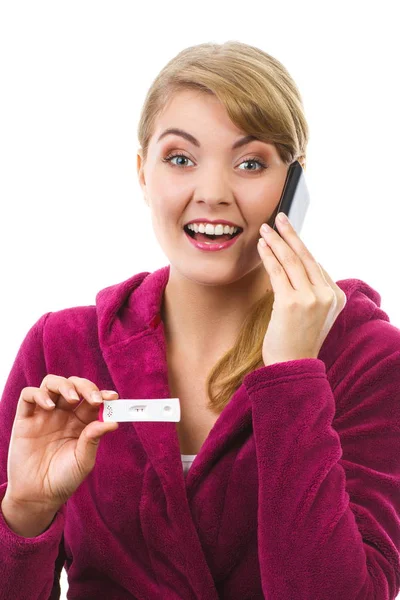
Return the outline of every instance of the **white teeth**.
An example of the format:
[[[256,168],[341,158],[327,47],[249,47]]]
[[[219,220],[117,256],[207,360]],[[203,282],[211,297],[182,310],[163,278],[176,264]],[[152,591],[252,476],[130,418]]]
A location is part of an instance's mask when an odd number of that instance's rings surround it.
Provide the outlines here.
[[[192,223],[187,226],[188,228],[196,233],[200,232],[201,233],[205,233],[209,235],[223,235],[228,234],[232,235],[232,234],[237,232],[239,228],[237,227],[230,227],[227,225],[218,224],[214,226],[214,225],[208,223],[204,224]]]

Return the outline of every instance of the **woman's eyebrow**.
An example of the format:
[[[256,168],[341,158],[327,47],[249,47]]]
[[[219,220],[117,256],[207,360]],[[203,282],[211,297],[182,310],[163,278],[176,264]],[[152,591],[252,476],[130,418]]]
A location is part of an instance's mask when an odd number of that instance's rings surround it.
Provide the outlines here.
[[[177,128],[168,128],[160,135],[157,141],[158,142],[164,137],[169,134],[172,134],[180,136],[184,138],[194,145],[200,148],[200,143],[194,136],[187,132],[181,129]],[[241,138],[234,143],[232,147],[232,150],[247,144],[251,141],[255,140],[262,141],[256,137],[252,135],[248,135]]]

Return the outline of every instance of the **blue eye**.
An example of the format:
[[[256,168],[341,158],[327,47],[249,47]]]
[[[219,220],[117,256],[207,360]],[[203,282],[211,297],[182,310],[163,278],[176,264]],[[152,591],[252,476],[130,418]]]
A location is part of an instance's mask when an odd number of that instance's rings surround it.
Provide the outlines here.
[[[186,160],[190,160],[188,157],[182,154],[177,154],[175,155],[171,155],[163,159],[163,162],[168,162],[170,163],[175,165],[173,166],[183,166],[181,165],[177,165],[171,162],[173,159],[178,158],[185,158]]]
[[[245,170],[254,171],[258,172],[268,168],[265,162],[261,160],[257,157],[250,157],[240,163],[240,164],[247,163],[258,163],[261,168],[256,170],[252,169],[243,169]],[[183,154],[172,154],[163,159],[162,158],[163,162],[167,162],[175,166],[182,168],[185,165],[179,165],[172,163],[172,160],[176,158],[183,158],[192,162],[190,158]]]
[[[262,168],[257,170],[260,171],[261,171],[267,168],[267,166],[265,162],[256,157],[251,157],[241,162],[243,163],[240,164],[247,163],[258,163],[261,167]],[[250,169],[252,172],[255,169]],[[244,170],[250,170],[248,169],[247,169]]]

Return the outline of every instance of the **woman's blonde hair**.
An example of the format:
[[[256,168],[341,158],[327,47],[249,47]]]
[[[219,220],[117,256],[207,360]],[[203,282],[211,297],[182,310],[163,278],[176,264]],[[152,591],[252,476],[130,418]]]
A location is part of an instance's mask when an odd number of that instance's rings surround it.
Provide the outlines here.
[[[138,126],[138,138],[141,148],[143,164],[146,160],[149,142],[154,130],[155,120],[175,93],[185,90],[193,90],[215,95],[225,107],[232,122],[242,131],[268,143],[274,144],[281,159],[288,166],[297,159],[304,169],[309,132],[302,101],[298,88],[286,69],[279,61],[260,49],[237,41],[228,41],[222,44],[206,43],[186,48],[167,63],[153,82],[145,99]],[[271,316],[274,296],[271,290],[253,305],[242,325],[234,346],[221,357],[208,375],[206,383],[206,391],[210,400],[208,408],[216,414],[220,414],[242,382],[245,375],[264,365],[262,358],[262,345]],[[271,226],[278,211],[274,211],[270,221]]]

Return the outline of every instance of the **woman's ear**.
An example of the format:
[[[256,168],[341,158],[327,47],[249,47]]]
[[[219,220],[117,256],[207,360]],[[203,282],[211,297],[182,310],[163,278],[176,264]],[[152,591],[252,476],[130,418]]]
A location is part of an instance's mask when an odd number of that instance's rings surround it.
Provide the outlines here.
[[[137,171],[139,183],[142,189],[145,201],[148,206],[149,206],[146,196],[146,184],[144,174],[143,152],[141,148],[139,148],[137,152]]]
[[[143,154],[141,149],[140,148],[137,152],[137,173],[141,187],[144,183],[143,168]]]

